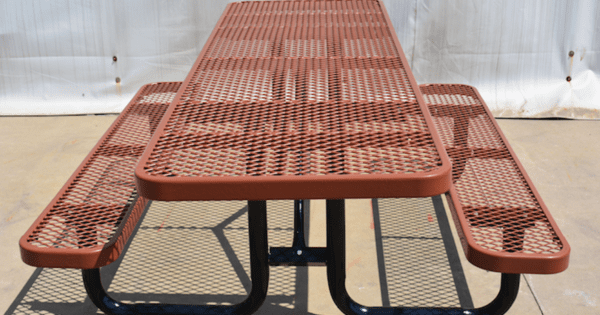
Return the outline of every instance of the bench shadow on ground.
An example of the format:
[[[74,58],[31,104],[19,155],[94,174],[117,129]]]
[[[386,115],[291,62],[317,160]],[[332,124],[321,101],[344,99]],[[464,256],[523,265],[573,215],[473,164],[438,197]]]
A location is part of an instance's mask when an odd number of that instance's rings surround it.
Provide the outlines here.
[[[152,202],[134,237],[119,260],[102,269],[103,283],[112,297],[125,302],[154,302],[180,304],[237,304],[248,295],[251,283],[250,279],[246,201],[223,201],[218,202]],[[472,302],[453,241],[447,237],[450,230],[440,197],[415,199],[373,199],[373,210],[382,300],[382,305],[472,307]],[[102,314],[86,296],[80,270],[38,268],[5,314]],[[268,297],[257,314],[308,314],[308,269],[304,267],[271,267]],[[268,234],[270,246],[290,246],[293,239],[293,200],[268,201]]]

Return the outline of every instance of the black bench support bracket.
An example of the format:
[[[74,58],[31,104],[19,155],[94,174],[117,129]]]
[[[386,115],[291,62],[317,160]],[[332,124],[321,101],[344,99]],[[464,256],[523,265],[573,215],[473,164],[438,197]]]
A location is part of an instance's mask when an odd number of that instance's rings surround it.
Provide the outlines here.
[[[346,275],[345,250],[345,205],[344,200],[327,200],[327,222],[327,277],[330,293],[337,307],[345,314],[393,314],[398,315],[403,314],[442,314],[455,315],[462,314],[466,315],[505,314],[514,302],[518,293],[520,280],[520,274],[502,274],[500,291],[495,299],[487,305],[480,308],[470,310],[458,308],[382,307],[372,307],[364,306],[356,302],[349,296],[345,286]]]
[[[266,201],[248,201],[249,234],[252,287],[249,296],[241,303],[234,305],[184,305],[162,304],[132,304],[124,303],[114,300],[108,295],[101,282],[100,269],[86,269],[82,270],[84,285],[89,297],[96,306],[106,314],[183,314],[187,315],[194,314],[250,314],[256,311],[263,303],[267,294],[269,278],[268,251],[266,205]]]

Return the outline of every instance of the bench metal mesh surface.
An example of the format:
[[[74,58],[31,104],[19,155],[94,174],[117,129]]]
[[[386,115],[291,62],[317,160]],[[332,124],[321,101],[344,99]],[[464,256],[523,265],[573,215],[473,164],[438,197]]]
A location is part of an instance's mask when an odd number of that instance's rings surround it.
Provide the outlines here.
[[[138,196],[135,187],[133,171],[141,155],[169,104],[173,99],[182,82],[148,84],[142,88],[105,134],[69,180],[20,241],[24,261],[31,265],[46,267],[96,268],[107,264],[116,259],[144,210],[148,200]]]
[[[429,109],[453,165],[453,187],[450,194],[466,234],[464,238],[468,257],[471,262],[485,269],[499,271],[509,268],[506,272],[519,273],[546,273],[562,271],[568,264],[569,247],[520,163],[476,90],[470,86],[446,84],[421,85],[421,90],[428,104]]]
[[[306,2],[273,1],[232,3],[228,6],[186,80],[164,127],[159,129],[149,151],[136,172],[142,195],[163,200],[277,199],[377,197],[437,194],[449,186],[450,161],[440,155],[431,132],[432,124],[424,114],[422,100],[413,89],[416,85],[389,22],[377,1],[328,1]],[[399,187],[398,179],[421,179],[425,177],[439,182],[404,189]]]

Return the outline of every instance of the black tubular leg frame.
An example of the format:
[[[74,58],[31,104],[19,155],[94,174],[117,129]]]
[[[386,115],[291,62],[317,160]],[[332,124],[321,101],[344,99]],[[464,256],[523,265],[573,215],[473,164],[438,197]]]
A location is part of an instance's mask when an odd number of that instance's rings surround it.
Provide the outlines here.
[[[102,285],[99,269],[82,270],[84,284],[89,297],[98,308],[107,314],[234,314],[249,314],[255,312],[263,303],[267,295],[269,276],[267,230],[266,201],[248,201],[249,232],[252,288],[249,296],[241,303],[234,305],[184,305],[162,304],[128,304],[116,301],[109,296]]]
[[[520,274],[502,274],[500,291],[496,298],[489,304],[480,308],[469,310],[457,308],[424,308],[420,307],[416,308],[400,307],[370,307],[361,305],[356,302],[349,296],[345,286],[346,275],[345,254],[345,205],[344,200],[327,200],[327,217],[326,221],[327,235],[327,278],[331,296],[338,308],[345,314],[446,314],[463,314],[468,315],[483,314],[504,314],[512,305],[518,293],[520,278]]]

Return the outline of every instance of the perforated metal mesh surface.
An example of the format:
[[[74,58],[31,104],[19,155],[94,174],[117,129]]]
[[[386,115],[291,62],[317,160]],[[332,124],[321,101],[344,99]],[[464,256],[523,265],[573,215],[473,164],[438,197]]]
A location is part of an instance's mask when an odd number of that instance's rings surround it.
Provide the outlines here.
[[[406,71],[385,16],[376,1],[331,1],[303,2],[275,1],[234,3],[229,6],[184,84],[184,91],[148,159],[144,161],[144,172],[158,180],[169,177],[208,181],[215,177],[297,177],[307,175],[326,175],[405,174],[427,173],[437,170],[442,164]]]
[[[29,246],[48,249],[48,253],[58,249],[106,249],[105,245],[110,243],[119,247],[128,237],[144,209],[147,200],[137,195],[134,182],[133,173],[136,164],[175,93],[179,88],[182,82],[152,84],[145,86],[130,103],[101,140],[98,145],[86,159],[55,199],[44,211],[43,218],[27,236],[26,241]],[[116,244],[118,236],[125,236],[121,243]],[[63,259],[67,265],[69,259]]]
[[[453,164],[453,181],[462,212],[468,223],[471,236],[476,244],[486,250],[495,252],[552,255],[560,252],[565,246],[564,241],[558,235],[541,202],[512,154],[492,121],[493,117],[486,110],[485,106],[473,87],[461,85],[423,85],[421,89],[428,104],[431,114]]]

